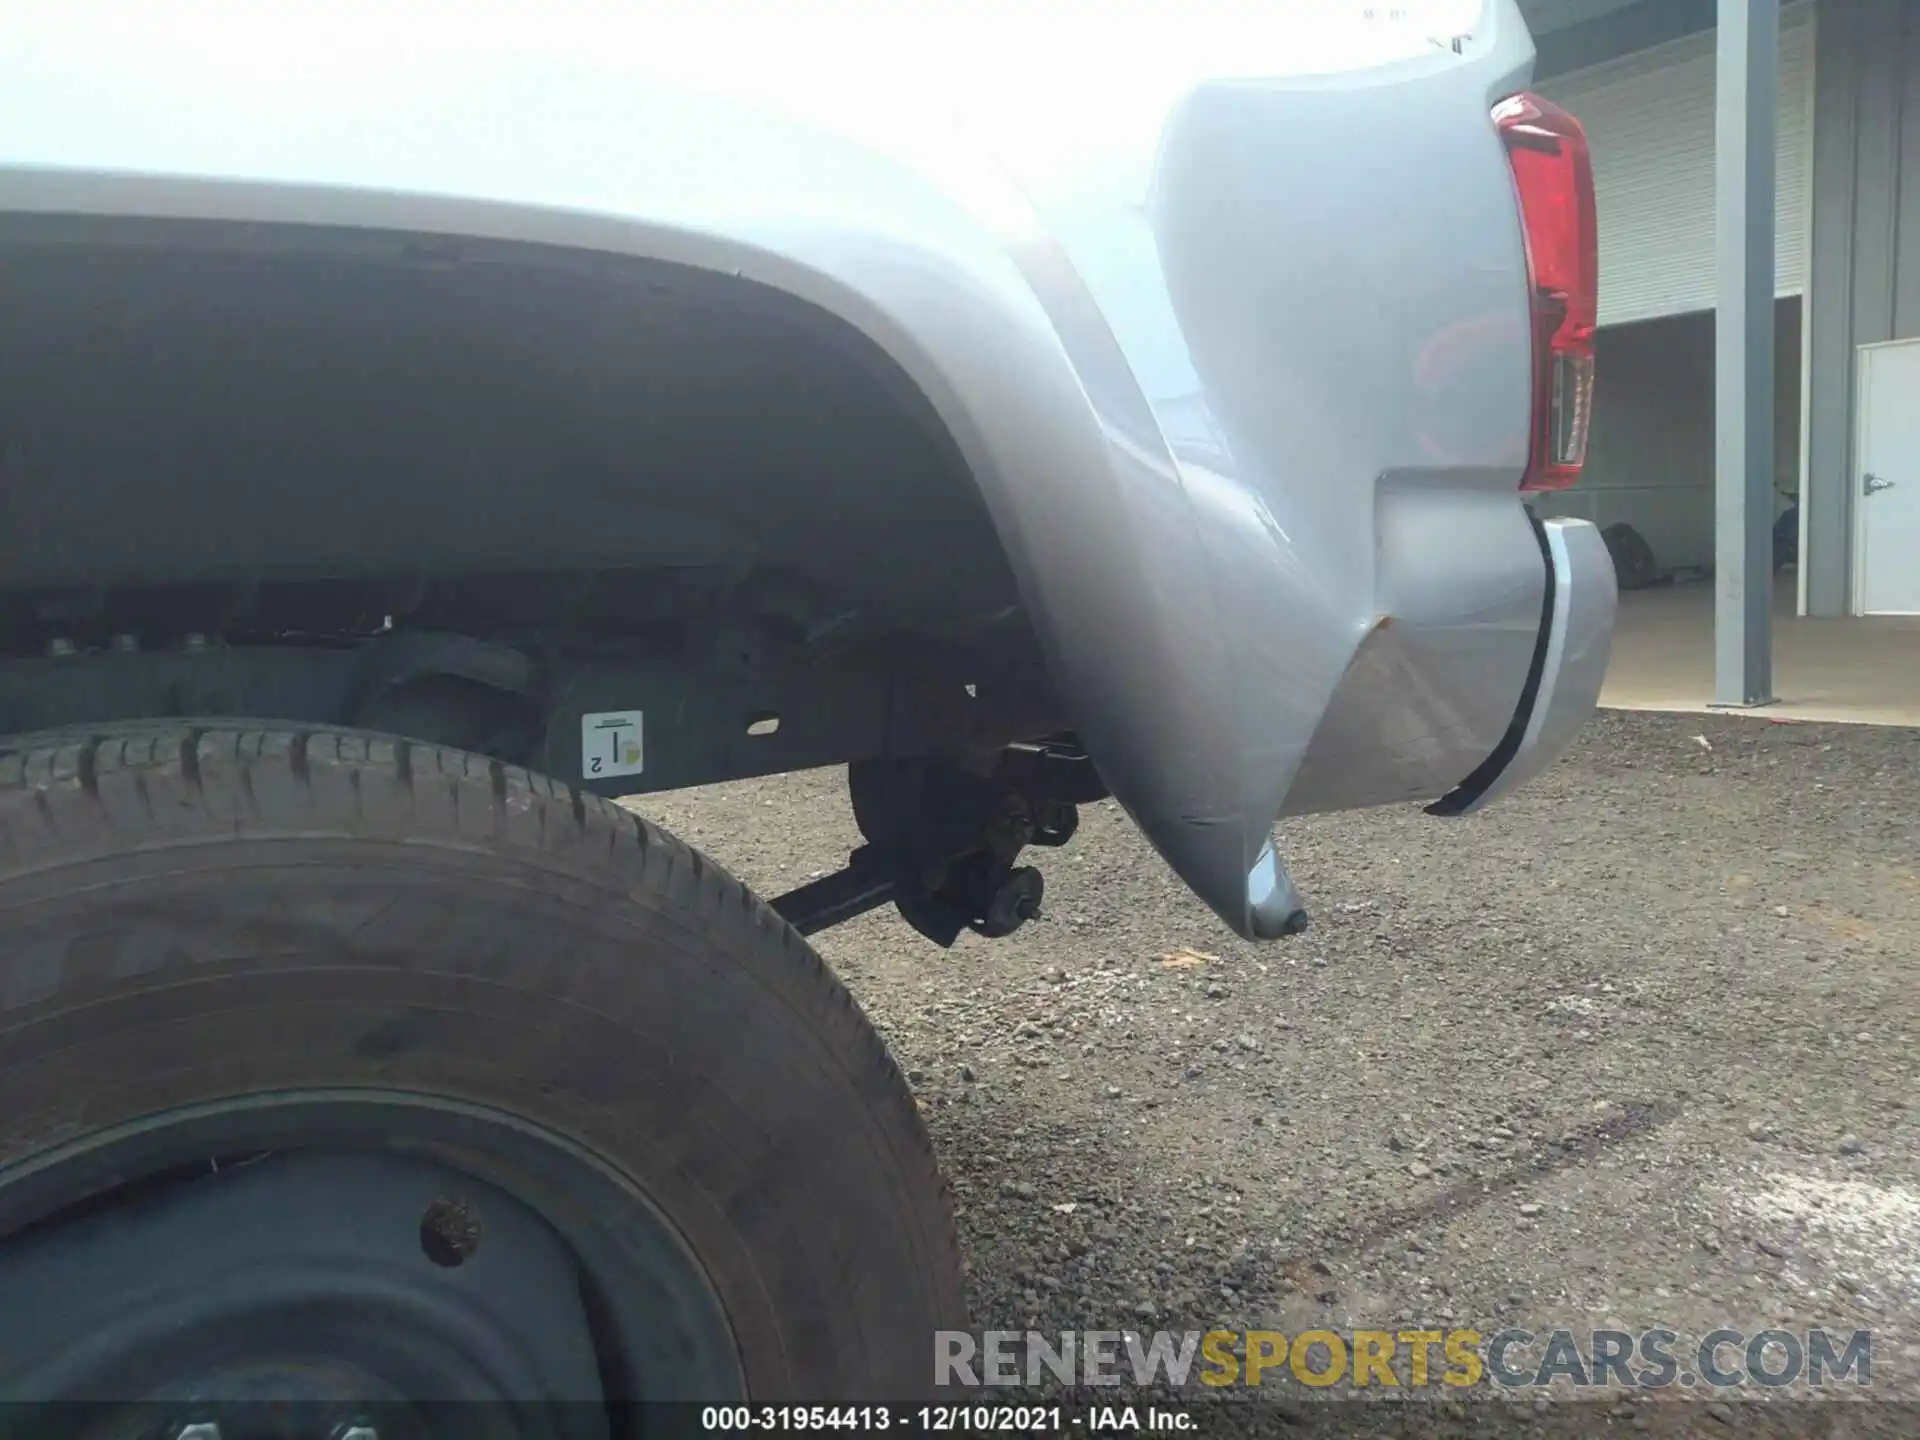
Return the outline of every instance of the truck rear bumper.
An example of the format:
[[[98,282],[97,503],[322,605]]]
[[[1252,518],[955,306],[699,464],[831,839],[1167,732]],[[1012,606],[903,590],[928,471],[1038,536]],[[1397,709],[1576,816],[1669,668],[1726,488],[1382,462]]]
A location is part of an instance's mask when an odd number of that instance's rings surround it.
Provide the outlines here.
[[[1529,781],[1557,759],[1595,708],[1607,666],[1618,595],[1613,564],[1596,527],[1583,520],[1530,521],[1542,568],[1531,630],[1531,659],[1518,692],[1490,681],[1521,654],[1509,642],[1498,608],[1482,612],[1482,624],[1432,614],[1416,617],[1411,626],[1378,625],[1347,672],[1301,769],[1286,813],[1349,807],[1436,794],[1435,776],[1460,773],[1475,754],[1483,757],[1466,777],[1426,807],[1429,813],[1449,817],[1472,813]],[[1269,840],[1260,850],[1247,878],[1248,933],[1265,939],[1294,933],[1305,925],[1305,911]],[[1478,566],[1454,573],[1464,593],[1488,586],[1503,573],[1500,545],[1473,549]],[[1474,693],[1506,694],[1499,713],[1472,705]],[[1508,717],[1496,744],[1497,713]]]
[[[1552,519],[1540,526],[1548,566],[1549,598],[1533,671],[1506,737],[1475,773],[1428,809],[1443,817],[1472,813],[1522,785],[1555,762],[1595,708],[1608,663],[1618,590],[1611,558],[1596,527],[1582,520]]]

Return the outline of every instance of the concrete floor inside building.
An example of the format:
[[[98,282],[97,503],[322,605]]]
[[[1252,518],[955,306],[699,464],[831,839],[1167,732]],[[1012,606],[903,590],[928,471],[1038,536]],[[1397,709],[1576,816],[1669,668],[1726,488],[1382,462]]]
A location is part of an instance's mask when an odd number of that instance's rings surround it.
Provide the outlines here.
[[[1920,726],[1920,617],[1811,618],[1796,615],[1792,572],[1779,576],[1774,608],[1774,703],[1754,712],[1767,718]],[[1622,594],[1611,663],[1601,699],[1604,706],[1628,710],[1702,711],[1713,701],[1714,636],[1714,585],[1704,580]]]

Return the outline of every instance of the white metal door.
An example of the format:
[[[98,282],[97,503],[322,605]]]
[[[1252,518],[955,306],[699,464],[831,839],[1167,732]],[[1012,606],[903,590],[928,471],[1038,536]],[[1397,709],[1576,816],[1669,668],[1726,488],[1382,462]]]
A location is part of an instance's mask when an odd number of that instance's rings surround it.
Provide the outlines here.
[[[1856,547],[1856,608],[1866,614],[1920,614],[1920,340],[1862,347],[1859,361],[1857,461],[1855,475]]]
[[[1544,82],[1541,93],[1570,110],[1584,125],[1592,148],[1600,242],[1599,323],[1604,326],[1711,309],[1715,302],[1715,36],[1708,33]],[[1798,5],[1782,12],[1776,146],[1776,294],[1784,296],[1804,293],[1808,215],[1810,123],[1815,40],[1812,5]]]

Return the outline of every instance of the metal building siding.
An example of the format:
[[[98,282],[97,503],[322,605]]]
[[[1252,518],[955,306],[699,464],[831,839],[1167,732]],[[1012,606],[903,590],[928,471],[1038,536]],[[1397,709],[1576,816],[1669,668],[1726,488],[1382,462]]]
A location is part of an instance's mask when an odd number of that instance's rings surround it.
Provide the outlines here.
[[[1593,151],[1600,231],[1600,323],[1607,325],[1710,309],[1715,300],[1715,39],[1711,33],[1549,81],[1541,90],[1583,121]],[[1814,33],[1811,6],[1800,5],[1782,15],[1777,145],[1776,294],[1799,295],[1806,285]]]

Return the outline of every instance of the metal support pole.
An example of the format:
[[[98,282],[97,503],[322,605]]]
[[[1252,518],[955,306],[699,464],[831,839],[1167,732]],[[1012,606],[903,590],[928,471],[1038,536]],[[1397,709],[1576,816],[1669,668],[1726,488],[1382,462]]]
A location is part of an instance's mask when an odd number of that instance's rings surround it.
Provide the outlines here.
[[[1775,139],[1778,84],[1779,0],[1718,0],[1716,207],[1717,211],[1716,432],[1715,526],[1716,538],[1715,704],[1745,707],[1772,702],[1772,525],[1774,508],[1775,264]]]

